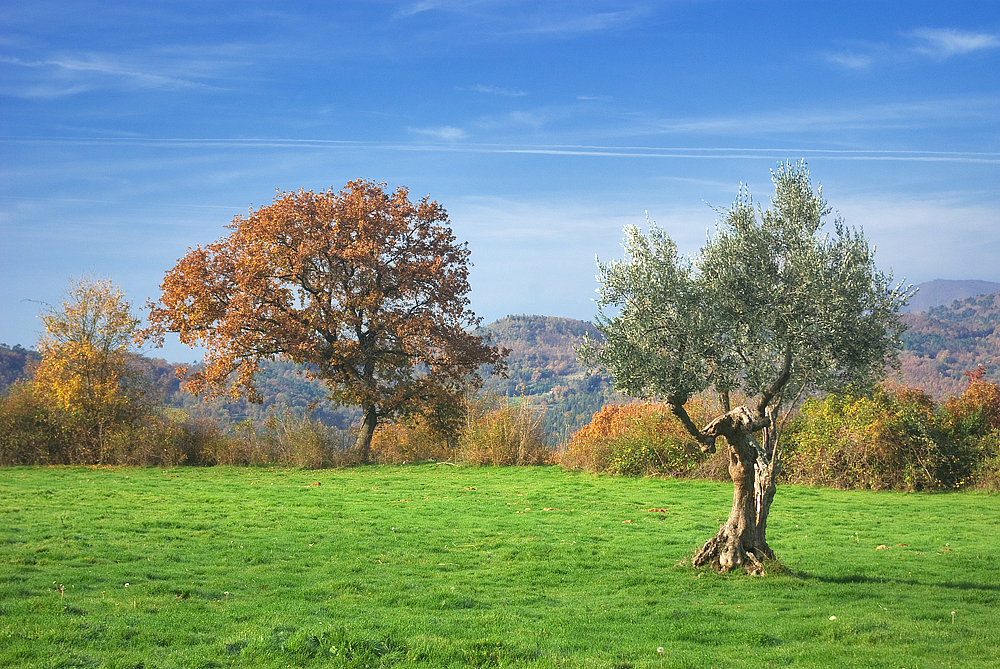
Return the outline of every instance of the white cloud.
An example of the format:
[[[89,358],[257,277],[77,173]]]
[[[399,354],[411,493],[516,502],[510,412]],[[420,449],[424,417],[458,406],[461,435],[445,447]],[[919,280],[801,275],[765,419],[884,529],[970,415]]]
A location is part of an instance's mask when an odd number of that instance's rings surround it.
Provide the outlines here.
[[[1000,211],[995,206],[975,201],[973,196],[940,194],[934,197],[922,198],[900,194],[867,198],[855,197],[838,198],[834,204],[849,225],[861,228],[876,248],[876,261],[881,270],[893,269],[896,279],[918,284],[936,278],[997,280],[996,258],[1000,256],[1000,240],[994,232],[1000,227]]]
[[[985,49],[990,49],[1000,47],[1000,39],[997,35],[956,30],[952,29],[938,29],[923,28],[914,31],[910,34],[921,42],[915,49],[917,52],[941,58],[959,54],[964,54]]]
[[[396,12],[395,16],[402,17],[412,16],[424,12],[443,8],[447,8],[448,4],[431,0],[424,0],[419,2],[413,3],[403,7]]]
[[[495,86],[488,86],[480,84],[466,89],[459,88],[458,90],[471,90],[476,92],[513,97],[518,97],[527,96],[526,92],[518,90],[511,90]]]
[[[842,53],[830,53],[825,56],[827,61],[851,69],[867,69],[873,64],[874,60],[872,57],[851,52],[846,52]]]
[[[22,68],[23,73],[31,73],[31,78],[18,84],[9,83],[4,87],[7,94],[33,99],[57,98],[102,88],[140,88],[166,90],[198,89],[207,90],[218,90],[218,88],[189,78],[156,74],[136,66],[122,63],[113,58],[95,54],[86,54],[30,61],[14,57],[0,57],[0,62]]]
[[[596,32],[628,27],[634,24],[640,17],[645,16],[647,11],[622,11],[595,13],[576,16],[551,16],[539,17],[529,21],[523,32],[545,34],[568,34]]]
[[[440,126],[442,127],[419,128],[409,127],[408,130],[419,134],[433,137],[447,141],[454,141],[466,138],[469,134],[464,130],[451,126]]]
[[[820,56],[829,63],[852,70],[864,70],[880,64],[900,64],[931,57],[939,60],[951,57],[1000,47],[1000,36],[994,34],[941,28],[920,28],[900,35],[904,41],[892,43],[874,43],[854,41],[842,42],[844,46],[843,50],[820,53]]]
[[[512,36],[534,36],[558,38],[632,28],[655,12],[646,4],[624,10],[617,10],[620,3],[597,3],[612,5],[616,11],[591,11],[580,2],[497,2],[493,0],[423,0],[405,6],[394,13],[396,19],[405,19],[430,11],[448,13],[461,22],[462,27],[457,36],[461,38],[470,36],[508,39]],[[455,39],[456,35],[450,34],[449,39]]]
[[[914,129],[934,127],[946,121],[951,122],[962,119],[993,119],[997,116],[1000,99],[990,98],[954,99],[923,100],[836,109],[807,109],[767,112],[753,115],[688,118],[647,118],[621,130],[622,134],[643,135],[696,133],[703,134],[736,135],[742,137],[764,134],[788,136],[804,132],[829,132],[855,130],[870,131],[880,129]]]

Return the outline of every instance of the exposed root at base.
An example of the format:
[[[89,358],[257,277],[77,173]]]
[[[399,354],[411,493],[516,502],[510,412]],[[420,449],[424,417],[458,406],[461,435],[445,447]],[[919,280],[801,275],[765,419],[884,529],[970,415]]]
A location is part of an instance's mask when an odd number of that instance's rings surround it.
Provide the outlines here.
[[[699,567],[709,565],[719,573],[726,573],[741,567],[747,575],[766,575],[765,562],[774,561],[774,552],[766,545],[745,547],[738,537],[731,537],[724,526],[715,537],[707,542],[692,558],[692,566]]]

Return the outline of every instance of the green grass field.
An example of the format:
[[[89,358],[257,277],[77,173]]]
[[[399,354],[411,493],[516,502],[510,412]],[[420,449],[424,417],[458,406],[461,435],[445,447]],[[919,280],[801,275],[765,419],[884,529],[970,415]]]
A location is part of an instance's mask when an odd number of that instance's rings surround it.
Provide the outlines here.
[[[779,488],[769,523],[769,540],[788,571],[757,578],[695,570],[678,564],[713,534],[730,510],[732,486],[710,482],[610,478],[568,473],[556,468],[469,468],[423,465],[316,471],[232,468],[123,469],[21,468],[0,470],[0,663],[10,667],[623,667],[1000,667],[1000,497],[973,493],[927,495],[836,491],[787,486]]]

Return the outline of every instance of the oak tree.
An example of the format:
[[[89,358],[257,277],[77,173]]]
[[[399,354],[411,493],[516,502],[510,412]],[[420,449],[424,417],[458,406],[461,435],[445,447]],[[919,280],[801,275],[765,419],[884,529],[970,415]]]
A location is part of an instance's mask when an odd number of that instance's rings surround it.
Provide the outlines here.
[[[629,258],[599,265],[599,325],[604,341],[586,340],[579,353],[590,366],[608,369],[618,390],[640,398],[662,398],[706,452],[714,452],[719,436],[729,444],[729,472],[734,483],[734,499],[729,519],[693,558],[696,566],[710,564],[723,573],[741,566],[747,573],[764,573],[764,560],[775,557],[766,540],[766,523],[780,469],[776,415],[807,392],[869,386],[882,375],[901,347],[899,311],[912,293],[875,268],[874,253],[863,234],[836,219],[832,235],[822,233],[823,219],[831,211],[819,190],[814,192],[805,163],[786,163],[771,173],[776,191],[768,209],[755,208],[747,188],[741,187],[738,198],[700,252],[691,258],[680,254],[671,238],[654,224],[646,237],[635,227],[627,227],[624,245]],[[707,425],[697,426],[684,408],[690,396],[709,389],[718,393],[723,413]],[[731,396],[745,396],[746,403],[732,408]]]
[[[467,306],[469,253],[466,243],[457,243],[443,207],[427,197],[412,203],[404,186],[390,193],[383,184],[357,179],[341,190],[278,192],[272,204],[234,219],[227,237],[206,246],[192,249],[165,275],[160,300],[150,304],[150,334],[161,341],[164,332],[175,332],[184,344],[205,346],[204,368],[188,375],[185,387],[196,393],[221,394],[261,401],[253,382],[263,360],[283,358],[304,366],[308,374],[326,381],[332,401],[362,408],[362,423],[356,444],[362,461],[369,460],[371,439],[378,422],[426,409],[429,404],[454,401],[482,364],[502,373],[505,351],[470,331],[481,322]]]

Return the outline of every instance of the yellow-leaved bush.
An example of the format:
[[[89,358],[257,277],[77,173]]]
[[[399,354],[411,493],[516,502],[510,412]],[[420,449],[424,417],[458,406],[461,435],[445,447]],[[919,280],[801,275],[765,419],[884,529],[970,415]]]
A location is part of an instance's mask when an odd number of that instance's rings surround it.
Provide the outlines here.
[[[975,485],[997,488],[1000,438],[1000,387],[974,379],[966,392],[939,405],[920,389],[876,387],[871,393],[863,395],[831,395],[807,400],[782,440],[784,450],[783,477],[786,482],[854,489],[895,490],[921,490],[952,489]]]

